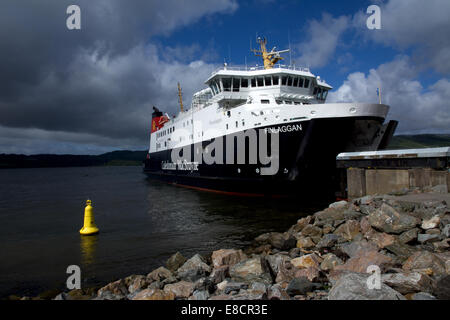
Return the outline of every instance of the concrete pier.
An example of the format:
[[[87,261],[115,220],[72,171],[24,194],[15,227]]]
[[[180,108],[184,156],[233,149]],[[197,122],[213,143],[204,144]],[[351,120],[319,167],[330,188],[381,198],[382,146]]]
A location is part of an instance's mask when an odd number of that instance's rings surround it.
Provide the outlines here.
[[[419,149],[392,150],[384,151],[366,152],[344,153],[338,155],[337,160],[337,167],[341,172],[341,176],[345,183],[341,184],[346,186],[345,190],[341,190],[341,196],[345,196],[349,198],[355,198],[367,195],[384,194],[415,188],[423,189],[432,188],[442,193],[446,193],[450,192],[450,176],[449,172],[450,156],[450,147],[443,148]]]

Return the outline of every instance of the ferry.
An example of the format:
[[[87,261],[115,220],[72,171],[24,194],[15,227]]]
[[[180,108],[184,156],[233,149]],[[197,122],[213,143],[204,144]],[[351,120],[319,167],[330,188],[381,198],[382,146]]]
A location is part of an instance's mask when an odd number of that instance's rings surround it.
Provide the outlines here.
[[[225,64],[213,72],[205,82],[206,87],[193,95],[190,109],[184,110],[180,85],[178,83],[180,108],[178,115],[171,117],[154,106],[152,116],[149,151],[144,162],[144,172],[150,177],[170,183],[195,189],[235,195],[252,196],[307,196],[334,190],[336,181],[336,156],[342,152],[375,151],[385,149],[397,126],[397,121],[385,122],[390,106],[380,103],[326,103],[327,96],[332,87],[321,77],[315,75],[307,68],[281,64],[281,54],[290,50],[267,50],[267,39],[258,37],[259,50],[251,50],[263,59],[264,66],[244,67],[232,67]]]

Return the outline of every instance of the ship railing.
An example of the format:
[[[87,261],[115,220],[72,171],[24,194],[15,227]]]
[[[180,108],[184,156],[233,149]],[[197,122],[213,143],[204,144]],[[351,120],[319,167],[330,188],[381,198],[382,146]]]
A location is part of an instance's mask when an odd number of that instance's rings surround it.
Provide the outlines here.
[[[220,71],[224,71],[228,70],[235,71],[260,71],[265,70],[265,66],[256,66],[252,67],[244,66],[221,66],[212,72],[212,75],[214,75]],[[271,69],[284,69],[289,70],[306,72],[310,72],[310,69],[306,67],[300,67],[293,65],[295,66],[289,65],[277,64]]]

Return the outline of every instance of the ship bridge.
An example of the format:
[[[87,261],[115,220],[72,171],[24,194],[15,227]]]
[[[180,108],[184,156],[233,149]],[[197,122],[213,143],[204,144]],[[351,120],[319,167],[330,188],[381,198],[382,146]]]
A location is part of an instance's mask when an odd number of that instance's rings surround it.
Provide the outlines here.
[[[281,53],[289,52],[289,50],[276,51],[275,47],[270,51],[266,50],[267,39],[258,38],[257,42],[261,45],[259,50],[252,50],[256,56],[263,57],[264,67],[230,67],[226,64],[221,68],[213,72],[204,84],[209,86],[212,97],[211,102],[217,102],[220,106],[229,109],[247,103],[257,102],[263,104],[270,104],[272,101],[279,105],[284,104],[316,104],[325,103],[329,91],[333,88],[319,77],[312,74],[308,68],[301,68],[279,64],[278,62],[282,60]]]

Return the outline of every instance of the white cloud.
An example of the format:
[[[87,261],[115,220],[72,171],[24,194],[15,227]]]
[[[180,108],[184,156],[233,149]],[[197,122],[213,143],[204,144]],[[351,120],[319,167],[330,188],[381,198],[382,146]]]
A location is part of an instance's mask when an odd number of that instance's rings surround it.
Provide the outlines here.
[[[340,87],[329,95],[328,102],[369,102],[376,103],[378,99],[376,92],[377,87],[381,86],[383,103],[387,104],[391,107],[389,118],[399,120],[398,133],[450,132],[450,81],[442,79],[426,88],[417,80],[418,75],[408,56],[401,56],[390,62],[381,65],[376,69],[371,69],[367,75],[361,72],[351,73]]]
[[[366,29],[366,21],[368,16],[363,12],[359,12],[354,16],[353,27],[367,38],[376,42],[402,50],[412,48],[414,53],[413,56],[413,62],[424,67],[432,67],[438,72],[445,74],[450,74],[450,21],[449,17],[450,13],[450,0],[390,0],[384,4],[380,4],[381,10],[382,29],[374,31]]]
[[[297,64],[313,68],[325,66],[333,56],[339,43],[339,39],[349,26],[350,17],[342,16],[334,18],[329,14],[325,13],[320,21],[314,20],[309,21],[308,26],[305,32],[308,36],[307,40],[295,46],[295,50],[299,52],[300,56],[295,59]]]

